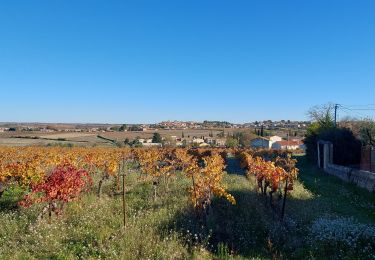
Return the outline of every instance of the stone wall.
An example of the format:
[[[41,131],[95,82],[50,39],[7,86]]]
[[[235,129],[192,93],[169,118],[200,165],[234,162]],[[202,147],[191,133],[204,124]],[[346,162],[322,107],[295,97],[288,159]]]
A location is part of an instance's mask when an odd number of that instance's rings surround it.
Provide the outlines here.
[[[359,170],[343,166],[328,163],[324,169],[328,174],[333,175],[343,180],[344,181],[353,183],[360,187],[364,188],[370,191],[371,192],[375,192],[375,173],[374,173],[367,171]]]

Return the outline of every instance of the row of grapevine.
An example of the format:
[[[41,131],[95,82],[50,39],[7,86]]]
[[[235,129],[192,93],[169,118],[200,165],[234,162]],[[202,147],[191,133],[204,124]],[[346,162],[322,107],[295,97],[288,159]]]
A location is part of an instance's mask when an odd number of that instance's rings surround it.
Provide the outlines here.
[[[235,203],[234,198],[226,192],[222,182],[223,173],[225,165],[221,150],[209,150],[167,149],[139,149],[117,148],[74,148],[42,147],[12,148],[2,147],[0,151],[0,182],[3,189],[12,183],[29,189],[31,193],[19,205],[28,206],[38,202],[48,202],[50,206],[49,210],[57,212],[56,206],[57,202],[66,202],[77,198],[80,193],[92,182],[93,176],[97,176],[98,182],[97,196],[101,196],[102,183],[112,177],[116,178],[118,192],[120,184],[120,175],[124,173],[125,166],[130,163],[137,166],[142,178],[146,180],[151,179],[155,187],[154,198],[156,200],[157,186],[163,180],[167,185],[171,176],[175,176],[175,171],[182,171],[186,177],[192,180],[191,186],[188,190],[192,204],[198,211],[205,211],[209,206],[213,196],[226,197],[231,203]],[[43,193],[42,198],[34,199],[33,194]]]
[[[277,194],[276,198],[279,202],[282,198],[282,203],[280,217],[284,217],[287,193],[293,189],[293,184],[298,175],[298,170],[296,167],[296,160],[291,158],[290,154],[286,153],[281,153],[275,156],[274,152],[272,152],[266,156],[262,157],[254,155],[251,151],[237,151],[237,157],[239,158],[241,166],[247,170],[247,176],[250,177],[254,176],[256,178],[259,190],[263,196],[269,196],[270,205],[275,209],[275,201],[274,195]]]
[[[148,149],[112,148],[75,148],[43,147],[9,148],[3,146],[0,150],[0,193],[11,184],[21,186],[31,191],[20,204],[26,207],[39,202],[48,202],[48,211],[58,213],[66,202],[77,199],[81,193],[92,188],[94,179],[98,180],[97,187],[97,196],[101,196],[103,183],[111,178],[116,178],[116,191],[120,194],[120,176],[123,176],[123,188],[122,192],[125,200],[124,176],[128,173],[128,168],[135,167],[143,181],[151,180],[154,190],[154,201],[158,196],[160,183],[164,182],[164,186],[168,190],[168,185],[176,176],[177,170],[183,173],[177,176],[183,176],[191,181],[188,190],[191,202],[198,215],[205,216],[209,211],[213,197],[223,197],[232,204],[236,203],[235,198],[227,192],[223,179],[226,159],[228,154],[236,154],[240,161],[242,166],[248,170],[248,175],[255,176],[262,194],[269,194],[271,203],[273,203],[272,195],[285,187],[284,199],[287,191],[291,190],[298,171],[295,167],[295,161],[289,158],[286,154],[267,151],[260,151],[224,149],[214,149],[152,148]],[[44,196],[39,196],[41,192]]]

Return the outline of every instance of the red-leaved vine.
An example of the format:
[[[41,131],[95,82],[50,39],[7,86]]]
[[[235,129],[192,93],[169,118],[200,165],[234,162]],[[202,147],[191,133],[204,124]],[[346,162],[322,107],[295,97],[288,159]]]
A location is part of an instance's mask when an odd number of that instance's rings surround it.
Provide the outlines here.
[[[23,207],[29,207],[37,203],[49,203],[43,210],[40,217],[46,212],[48,211],[50,218],[53,211],[56,215],[60,214],[64,206],[68,202],[79,199],[80,194],[88,190],[92,185],[92,179],[87,170],[79,169],[69,164],[63,164],[55,168],[49,176],[46,176],[42,182],[38,184],[31,185],[31,192],[23,198],[24,199],[18,204]]]

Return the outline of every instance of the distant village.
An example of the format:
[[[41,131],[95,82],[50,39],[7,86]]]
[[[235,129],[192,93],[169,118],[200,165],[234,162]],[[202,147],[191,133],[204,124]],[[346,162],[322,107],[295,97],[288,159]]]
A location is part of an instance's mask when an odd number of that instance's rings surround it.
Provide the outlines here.
[[[206,129],[228,128],[235,129],[243,129],[250,128],[252,129],[263,128],[267,130],[275,130],[288,128],[289,129],[299,129],[304,130],[312,123],[309,121],[297,121],[283,120],[277,121],[267,120],[265,121],[257,121],[250,123],[236,124],[223,121],[205,121],[201,122],[189,121],[165,121],[154,124],[77,124],[53,124],[31,123],[0,123],[0,132],[13,131],[30,131],[53,132],[103,132],[126,131],[154,131],[159,129],[168,130]]]
[[[176,136],[172,136],[169,140],[165,139],[155,142],[154,138],[144,139],[137,139],[140,145],[145,147],[154,146],[158,147],[167,146],[174,146],[181,147],[185,146],[202,147],[200,148],[209,147],[228,147],[228,139],[224,138],[204,137],[194,137],[190,140],[184,138],[180,138]],[[289,140],[284,140],[281,136],[276,136],[266,137],[258,136],[258,137],[251,138],[247,146],[245,143],[245,146],[255,149],[262,149],[285,150],[300,151],[302,154],[306,148],[301,138],[292,138]]]

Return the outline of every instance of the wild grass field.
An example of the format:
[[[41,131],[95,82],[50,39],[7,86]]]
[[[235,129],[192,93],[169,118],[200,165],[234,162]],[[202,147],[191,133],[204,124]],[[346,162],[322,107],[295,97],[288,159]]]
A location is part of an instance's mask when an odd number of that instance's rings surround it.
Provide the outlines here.
[[[299,157],[300,176],[286,202],[286,216],[282,222],[258,192],[255,179],[246,177],[234,158],[229,158],[225,182],[229,191],[237,199],[237,205],[232,205],[223,199],[215,199],[212,204],[212,210],[205,223],[196,219],[186,190],[189,185],[188,179],[176,177],[169,187],[160,187],[157,199],[153,201],[153,191],[151,183],[139,180],[137,172],[126,176],[126,202],[127,220],[125,230],[123,225],[121,196],[114,195],[112,182],[106,182],[101,198],[97,198],[95,193],[87,193],[79,202],[71,202],[62,216],[36,221],[42,205],[36,205],[26,209],[18,207],[17,203],[23,195],[23,191],[15,187],[6,191],[0,201],[0,259],[96,259],[100,258],[111,259],[375,259],[375,194],[366,191],[327,175],[305,161],[305,157]]]

